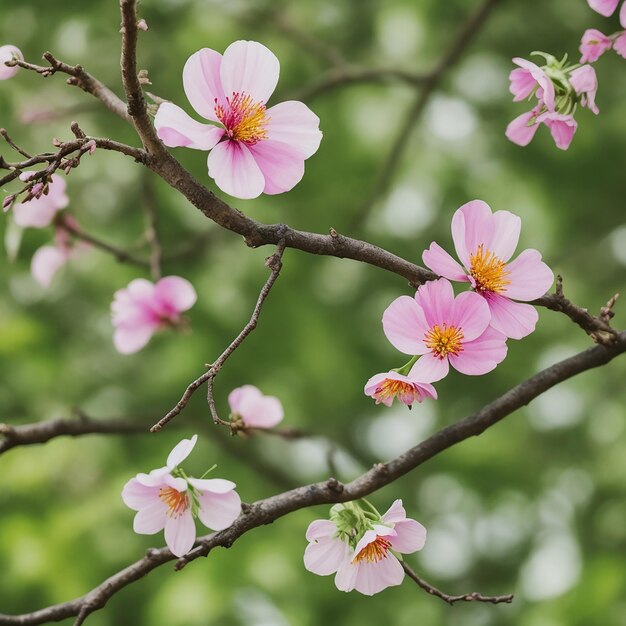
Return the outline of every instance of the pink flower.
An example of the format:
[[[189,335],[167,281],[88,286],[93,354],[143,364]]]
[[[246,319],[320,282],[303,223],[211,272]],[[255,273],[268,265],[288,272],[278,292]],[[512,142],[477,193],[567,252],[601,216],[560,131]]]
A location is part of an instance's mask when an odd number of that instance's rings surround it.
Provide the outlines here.
[[[523,147],[527,146],[532,140],[539,126],[537,122],[537,117],[542,107],[543,106],[539,105],[532,110],[522,114],[508,124],[505,135],[508,139],[514,143]]]
[[[588,0],[588,3],[591,8],[605,17],[609,17],[615,12],[620,0]],[[622,27],[626,28],[626,2],[624,2],[621,7],[619,16]]]
[[[277,425],[284,417],[284,413],[282,405],[279,399],[273,396],[265,396],[257,387],[250,385],[245,385],[233,390],[228,397],[228,401],[231,411],[233,419],[240,419],[245,427],[260,428],[271,428]]]
[[[24,60],[22,53],[18,48],[12,45],[0,46],[0,80],[5,80],[13,77],[19,70],[19,66],[7,66],[6,63],[13,60],[13,58],[17,58],[22,61]]]
[[[397,350],[410,355],[422,355],[420,367],[432,382],[443,379],[448,373],[450,365],[462,373],[470,375],[481,375],[490,371],[505,358],[507,351],[505,335],[489,326],[491,319],[490,310],[485,298],[473,292],[460,293],[455,299],[451,283],[444,278],[420,285],[414,298],[403,296],[396,299],[383,313],[383,329],[388,339]],[[468,280],[459,265],[455,280]]]
[[[543,69],[530,61],[517,57],[512,60],[520,68],[512,70],[509,77],[510,81],[510,90],[514,97],[514,102],[516,102],[527,99],[533,92],[536,88],[536,94],[538,99],[543,101],[548,110],[553,111],[555,107],[555,91],[553,83]]]
[[[620,56],[626,59],[626,31],[623,31],[615,40],[613,46],[616,53]]]
[[[218,531],[229,527],[239,515],[241,508],[240,496],[234,491],[236,485],[230,481],[222,479],[196,479],[188,477],[177,468],[180,464],[191,452],[197,441],[197,434],[190,439],[184,439],[171,451],[165,467],[153,470],[149,474],[141,473],[127,483],[122,492],[123,501],[130,508],[136,511],[133,526],[135,533],[149,535],[157,533],[164,529],[166,542],[173,555],[180,557],[189,552],[195,543],[196,533],[194,518],[197,516],[204,525],[213,530]]]
[[[277,84],[279,75],[279,62],[273,53],[260,43],[249,41],[236,41],[227,48],[223,56],[216,51],[206,48],[197,52],[188,59],[183,71],[183,82],[186,95],[196,112],[212,124],[202,124],[189,117],[181,108],[171,103],[165,103],[160,106],[155,119],[157,134],[168,147],[182,146],[200,150],[211,151],[208,158],[208,172],[221,190],[233,196],[246,199],[258,197],[261,193],[276,194],[289,191],[300,181],[304,173],[304,161],[317,152],[322,136],[319,126],[319,118],[303,103],[295,101],[284,102],[267,109],[266,104]]]
[[[570,84],[581,98],[581,105],[590,109],[597,115],[599,110],[595,102],[598,86],[597,76],[594,68],[590,65],[584,65],[574,70],[570,73]]]
[[[178,324],[180,320],[180,313],[189,309],[193,306],[197,298],[195,290],[189,281],[176,276],[169,276],[159,280],[156,284],[144,279],[136,279],[130,282],[127,288],[118,290],[114,295],[114,300],[111,307],[113,324],[116,327],[113,340],[116,348],[122,354],[134,353],[144,347],[157,330]]]
[[[429,383],[424,381],[421,371],[423,365],[418,361],[407,375],[403,375],[396,371],[392,370],[386,373],[376,374],[367,381],[364,390],[365,395],[372,397],[378,404],[382,403],[389,407],[393,405],[393,400],[397,397],[400,402],[411,408],[412,404],[416,402],[420,403],[427,397],[437,400],[437,393],[434,387]]]
[[[521,146],[527,146],[532,140],[537,130],[542,123],[546,125],[549,129],[557,147],[563,150],[568,149],[570,144],[577,129],[577,123],[571,114],[567,115],[551,112],[540,113],[542,107],[541,103],[531,111],[525,113],[519,116],[509,123],[505,133],[507,138],[514,143]]]
[[[68,196],[66,194],[66,180],[54,173],[48,183],[48,194],[42,193],[39,198],[34,197],[30,201],[17,203],[13,205],[13,212],[15,223],[22,227],[44,228],[50,225],[57,212],[67,206],[69,202]],[[36,172],[28,171],[19,176],[21,180],[26,181]],[[44,188],[42,183],[42,187],[36,190],[37,184],[33,188],[33,192],[41,192]]]
[[[610,50],[613,43],[611,38],[605,35],[597,29],[587,29],[583,35],[579,49],[581,53],[581,63],[592,63],[598,60],[606,51]]]
[[[541,254],[535,249],[526,249],[513,261],[509,262],[518,244],[521,227],[521,219],[508,211],[497,211],[493,213],[487,204],[477,199],[459,207],[452,219],[452,234],[456,251],[463,267],[435,242],[423,254],[423,261],[433,271],[451,280],[471,283],[474,290],[484,298],[492,314],[490,325],[510,338],[519,339],[533,332],[539,315],[533,306],[517,302],[513,300],[531,301],[545,294],[552,284],[554,278],[551,270],[541,259]]]
[[[426,529],[416,521],[407,517],[401,500],[396,500],[385,514],[380,518],[379,523],[372,523],[362,526],[364,518],[360,517],[360,524],[354,528],[345,528],[339,512],[334,521],[326,520],[316,520],[309,525],[306,535],[309,544],[305,551],[304,560],[305,568],[313,573],[324,576],[336,573],[335,584],[339,590],[347,592],[355,589],[363,594],[371,596],[389,587],[401,584],[404,577],[404,570],[394,553],[408,554],[422,549],[426,539]]]

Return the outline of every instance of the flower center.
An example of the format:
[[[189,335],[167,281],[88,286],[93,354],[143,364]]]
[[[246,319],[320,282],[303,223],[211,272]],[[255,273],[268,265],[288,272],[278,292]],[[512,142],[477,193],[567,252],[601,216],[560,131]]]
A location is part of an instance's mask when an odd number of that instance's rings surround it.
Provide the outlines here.
[[[444,323],[443,327],[436,325],[431,328],[426,334],[424,339],[426,346],[432,350],[439,359],[443,359],[449,354],[456,356],[463,350],[462,344],[462,340],[464,336],[461,329],[454,326],[448,326]]]
[[[352,563],[356,564],[364,561],[369,563],[373,562],[377,562],[387,557],[389,549],[391,545],[389,541],[385,538],[378,535],[375,540],[367,545],[353,558]]]
[[[167,516],[177,518],[189,508],[189,499],[186,492],[180,492],[172,487],[167,487],[159,489],[159,497],[169,508]]]
[[[374,396],[378,403],[383,402],[388,399],[398,396],[402,397],[406,397],[410,396],[412,399],[415,395],[419,395],[414,385],[403,381],[390,379],[386,379],[377,386]]]
[[[267,127],[269,120],[264,102],[255,102],[250,96],[243,93],[234,92],[231,98],[226,98],[227,106],[219,104],[216,98],[215,113],[217,117],[227,130],[227,135],[230,139],[243,142],[249,145],[254,145],[259,141],[267,138]]]
[[[505,279],[511,274],[506,268],[506,264],[497,257],[494,253],[489,250],[484,250],[483,244],[479,244],[476,253],[470,255],[470,274],[475,282],[475,287],[476,291],[483,292],[487,291],[499,293],[512,281]]]

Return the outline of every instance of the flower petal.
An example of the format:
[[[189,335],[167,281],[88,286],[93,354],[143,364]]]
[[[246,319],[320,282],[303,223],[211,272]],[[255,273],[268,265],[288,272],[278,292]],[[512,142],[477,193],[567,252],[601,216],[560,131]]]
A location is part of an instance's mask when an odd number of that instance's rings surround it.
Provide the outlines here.
[[[480,337],[472,341],[463,344],[463,350],[457,356],[449,355],[450,364],[461,373],[469,375],[482,375],[494,369],[506,356],[507,352],[506,337],[501,333],[490,327]]]
[[[192,548],[194,544],[196,536],[196,531],[194,519],[190,508],[177,517],[168,517],[165,526],[165,540],[171,552],[177,557],[181,557],[188,553]]]
[[[188,481],[193,487],[200,491],[205,491],[217,494],[225,494],[235,489],[236,485],[235,483],[229,480],[216,478],[217,479],[198,479],[189,477]]]
[[[536,249],[526,249],[513,261],[507,264],[507,269],[510,273],[508,277],[510,284],[506,286],[502,294],[513,299],[525,301],[531,301],[545,294],[550,288],[554,280],[554,275],[552,271],[542,260],[541,254]]]
[[[423,525],[412,519],[406,519],[395,523],[394,528],[396,532],[396,536],[390,539],[392,549],[403,554],[409,554],[421,550],[424,546],[426,539],[427,532]]]
[[[303,159],[309,159],[318,149],[323,135],[319,127],[320,119],[307,105],[298,101],[285,101],[270,108],[266,111],[270,121],[268,128],[268,139],[284,143],[297,150]]]
[[[515,251],[518,244],[521,228],[521,218],[513,213],[503,210],[499,210],[494,213],[492,219],[494,229],[492,234],[492,238],[488,247],[499,259],[505,262],[509,260]]]
[[[240,414],[246,426],[261,428],[271,428],[277,425],[284,417],[284,412],[282,404],[278,398],[271,396],[264,396],[255,398],[248,397],[242,401],[240,409]]]
[[[490,325],[510,338],[515,339],[520,339],[530,334],[534,331],[538,318],[538,314],[536,310],[532,305],[515,302],[507,298],[495,293],[490,293],[485,296],[491,312],[491,321]]]
[[[203,492],[199,497],[200,506],[198,512],[198,517],[203,524],[212,530],[219,531],[229,527],[237,519],[241,512],[241,500],[239,495],[236,491],[232,490],[227,492],[217,493],[210,491]]]
[[[449,373],[449,365],[448,358],[441,359],[433,354],[431,351],[420,358],[413,367],[410,374],[413,375],[413,370],[419,365],[419,377],[430,382],[436,382],[444,378]]]
[[[68,253],[54,246],[45,245],[38,249],[33,256],[31,262],[31,273],[36,281],[45,288],[49,287],[52,280],[57,271],[66,263],[69,257]]]
[[[189,116],[183,109],[172,103],[166,102],[160,105],[154,120],[157,135],[167,147],[186,147],[201,150],[211,150],[220,140],[224,134],[224,129],[216,126],[198,122]]]
[[[6,80],[16,75],[20,68],[17,66],[6,66],[5,63],[12,60],[14,56],[23,61],[24,59],[22,52],[16,47],[12,45],[0,46],[0,80]]]
[[[432,242],[429,249],[424,251],[422,257],[424,264],[434,272],[441,276],[454,281],[468,282],[469,279],[463,267],[449,254],[435,242]]]
[[[391,586],[396,586],[401,584],[404,578],[404,571],[400,563],[395,556],[390,554],[378,562],[370,563],[362,563],[357,565],[357,573],[354,584],[354,588],[361,593],[365,595],[371,596]]]
[[[419,306],[423,311],[427,326],[426,332],[436,325],[442,326],[445,324],[450,325],[454,301],[454,292],[451,284],[446,278],[441,278],[436,280],[427,282],[419,287],[415,295],[415,300]]]
[[[524,147],[530,143],[539,127],[539,125],[536,121],[536,115],[535,111],[529,111],[522,114],[510,122],[507,127],[505,134],[508,139],[517,145]]]
[[[168,506],[157,497],[146,506],[140,509],[134,517],[133,526],[133,530],[138,534],[150,535],[161,531],[165,526],[168,519],[167,514]]]
[[[401,521],[407,520],[406,511],[404,507],[402,499],[396,499],[385,513],[383,514],[382,519],[385,523],[395,523]]]
[[[249,95],[254,101],[266,103],[275,89],[278,81],[280,70],[280,65],[276,56],[265,46],[257,42],[240,40],[230,44],[224,53],[220,69],[221,82],[226,96],[230,98],[234,92]]]
[[[171,470],[178,466],[181,462],[187,458],[195,446],[199,437],[195,433],[191,439],[183,439],[174,447],[168,456],[166,466]]]
[[[114,346],[119,353],[124,354],[129,354],[134,353],[146,346],[156,329],[147,325],[133,327],[120,327],[116,328],[113,337]]]
[[[332,521],[325,519],[320,519],[312,521],[309,525],[306,532],[306,539],[310,542],[326,538],[333,538],[337,532],[337,527]]]
[[[164,303],[167,303],[168,307],[178,312],[186,311],[194,305],[197,299],[197,294],[192,284],[187,280],[178,276],[168,276],[161,279],[156,283],[154,291],[154,298]]]
[[[416,303],[414,298],[407,296],[402,296],[394,300],[384,313],[382,321],[384,333],[392,345],[401,352],[411,355],[423,354],[429,350],[424,343],[424,334],[429,331],[422,308]]]
[[[240,413],[240,408],[243,401],[246,397],[256,398],[263,396],[262,392],[256,387],[252,385],[244,385],[231,391],[228,397],[228,403],[232,413]]]
[[[296,148],[281,142],[266,139],[255,144],[247,146],[254,158],[264,177],[265,181],[263,192],[269,195],[273,195],[290,191],[302,179],[305,170],[304,159]]]
[[[208,48],[204,48],[193,54],[187,61],[183,70],[183,82],[185,93],[190,103],[196,112],[207,120],[218,121],[215,111],[216,99],[219,104],[225,103],[225,96],[222,86],[220,74],[220,68],[222,60],[222,55],[214,50]]]
[[[139,510],[148,506],[156,500],[158,500],[159,487],[148,487],[139,482],[136,478],[132,478],[127,482],[122,491],[122,498],[126,506],[134,510]]]
[[[482,334],[489,325],[491,317],[489,307],[483,298],[475,292],[463,292],[456,297],[452,306],[450,317],[448,319],[448,324],[461,329],[463,334],[463,343],[474,340]]]
[[[608,17],[612,15],[617,7],[619,0],[588,0],[588,3],[591,8],[602,15]]]
[[[207,163],[209,176],[214,179],[218,187],[226,193],[237,198],[246,199],[256,198],[262,193],[265,186],[265,179],[253,156],[247,147],[239,142],[227,140],[217,145],[209,154]]]
[[[335,573],[344,563],[349,562],[350,552],[348,545],[338,538],[325,538],[308,544],[305,550],[304,557],[304,565],[307,570],[318,575],[323,576],[329,575]]]

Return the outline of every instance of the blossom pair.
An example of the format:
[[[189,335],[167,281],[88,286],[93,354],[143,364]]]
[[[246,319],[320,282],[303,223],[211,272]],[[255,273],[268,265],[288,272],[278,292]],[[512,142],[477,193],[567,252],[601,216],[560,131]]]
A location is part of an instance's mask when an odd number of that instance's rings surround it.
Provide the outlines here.
[[[574,116],[578,105],[589,109],[596,115],[600,112],[595,102],[598,86],[597,78],[594,68],[589,65],[567,65],[567,56],[559,61],[552,56],[542,53],[535,53],[545,57],[547,63],[542,67],[521,57],[512,59],[518,67],[510,72],[510,90],[514,97],[513,102],[536,98],[536,104],[531,110],[519,116],[507,126],[506,135],[509,140],[521,146],[529,145],[541,124],[548,128],[557,147],[563,150],[567,150],[577,129],[577,123]]]
[[[331,510],[330,519],[315,520],[309,526],[305,536],[309,542],[304,555],[304,563],[307,570],[322,576],[335,574],[335,584],[339,590],[347,592],[356,590],[363,594],[372,596],[388,587],[402,584],[404,571],[396,555],[413,553],[423,548],[426,538],[426,529],[417,521],[407,517],[402,501],[398,498],[382,516],[367,502],[367,511],[355,502],[335,505]]]
[[[432,384],[448,375],[450,365],[463,374],[480,375],[493,370],[507,355],[506,338],[520,339],[533,332],[538,318],[536,308],[526,303],[543,295],[553,283],[553,274],[536,249],[526,249],[514,260],[510,261],[517,247],[521,230],[521,219],[508,211],[493,211],[484,201],[474,200],[459,208],[452,218],[452,236],[460,264],[435,242],[422,254],[424,263],[443,278],[420,285],[414,297],[400,296],[383,313],[383,329],[388,340],[399,351],[414,357],[404,368],[375,376],[365,385],[365,394],[389,406],[395,398],[408,405],[427,397],[437,398]],[[472,290],[455,296],[450,281],[470,283]]]
[[[155,118],[155,125],[159,138],[169,147],[181,146],[210,152],[207,161],[208,173],[222,191],[239,198],[255,198],[262,193],[275,194],[290,191],[304,176],[304,162],[317,151],[322,137],[319,127],[319,118],[302,102],[288,101],[267,108],[267,102],[275,89],[279,78],[280,64],[275,55],[261,43],[250,41],[236,41],[227,48],[223,55],[214,50],[205,48],[192,55],[185,64],[183,72],[183,86],[188,100],[198,115],[209,121],[209,124],[198,123],[174,103],[161,103]]]
[[[151,471],[150,474],[140,473],[126,483],[122,492],[123,501],[130,508],[137,511],[133,524],[134,531],[139,534],[152,535],[164,530],[165,540],[173,555],[180,557],[188,553],[194,545],[196,537],[195,517],[208,528],[217,531],[228,528],[241,513],[241,499],[235,490],[236,484],[226,479],[198,479],[188,476],[180,466],[192,451],[197,441],[197,434],[190,439],[184,439],[175,446],[169,455],[165,466]]]

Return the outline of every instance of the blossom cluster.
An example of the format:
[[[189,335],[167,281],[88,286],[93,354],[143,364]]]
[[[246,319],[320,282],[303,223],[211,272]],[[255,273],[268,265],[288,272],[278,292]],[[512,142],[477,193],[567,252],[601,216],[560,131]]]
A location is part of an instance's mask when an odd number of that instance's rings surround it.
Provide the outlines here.
[[[621,26],[624,30],[620,30],[609,36],[596,29],[587,29],[583,35],[579,49],[582,55],[581,59],[581,63],[592,63],[598,60],[608,50],[613,49],[621,57],[626,58],[626,2],[623,2],[619,14],[619,18]],[[616,10],[621,0],[588,0],[589,7],[606,17],[610,17]]]
[[[420,285],[414,297],[400,296],[384,311],[382,322],[385,336],[397,350],[413,357],[404,367],[376,375],[365,384],[365,394],[390,407],[395,398],[409,406],[428,397],[436,399],[437,395],[432,383],[440,380],[448,374],[450,366],[466,375],[482,375],[494,369],[507,355],[507,338],[520,339],[533,332],[538,318],[537,310],[529,302],[543,295],[555,280],[552,272],[535,249],[526,249],[514,260],[510,260],[517,247],[521,229],[521,219],[508,211],[493,211],[484,201],[474,200],[459,208],[452,218],[452,236],[460,264],[435,242],[423,253],[423,262],[442,278]],[[469,283],[471,290],[455,296],[451,281]]]

